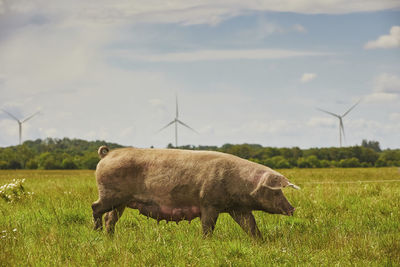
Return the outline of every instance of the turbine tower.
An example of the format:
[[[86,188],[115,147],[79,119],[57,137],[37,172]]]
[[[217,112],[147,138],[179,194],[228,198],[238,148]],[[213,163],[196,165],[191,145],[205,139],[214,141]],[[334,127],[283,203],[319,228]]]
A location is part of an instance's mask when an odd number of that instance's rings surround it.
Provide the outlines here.
[[[18,123],[19,129],[19,145],[23,144],[22,143],[22,124],[26,122],[41,112],[39,111],[29,116],[22,120],[20,120],[15,116],[9,112],[6,112],[8,111],[2,109],[2,111],[9,115],[11,117]]]
[[[330,112],[319,108],[317,108],[318,110],[333,116],[339,119],[339,135],[340,147],[342,147],[342,133],[345,140],[345,134],[343,122],[343,118],[353,109],[359,104],[361,100],[360,100],[350,108],[343,114],[341,115]]]
[[[157,133],[160,132],[166,128],[173,124],[175,124],[175,147],[178,147],[178,124],[180,124],[196,133],[198,132],[183,122],[179,120],[178,103],[178,98],[176,94],[176,112],[175,119],[160,129]]]

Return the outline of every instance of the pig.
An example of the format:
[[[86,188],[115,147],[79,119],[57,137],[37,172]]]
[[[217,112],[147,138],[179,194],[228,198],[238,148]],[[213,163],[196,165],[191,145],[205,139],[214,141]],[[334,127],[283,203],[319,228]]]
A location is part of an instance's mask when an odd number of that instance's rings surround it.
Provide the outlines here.
[[[212,234],[218,217],[220,213],[228,213],[243,230],[254,237],[262,237],[256,223],[252,210],[259,210],[273,214],[280,214],[292,216],[295,210],[285,197],[281,189],[287,187],[299,188],[279,173],[265,166],[226,153],[207,151],[195,151],[172,149],[119,148],[111,151],[105,146],[101,146],[98,150],[100,160],[95,171],[99,197],[92,205],[94,225],[94,229],[102,229],[102,218],[105,213],[106,232],[110,233],[114,232],[115,225],[126,207],[139,210],[139,213],[157,220],[157,222],[162,220],[179,222],[183,220],[190,221],[200,216],[203,235],[208,236]]]

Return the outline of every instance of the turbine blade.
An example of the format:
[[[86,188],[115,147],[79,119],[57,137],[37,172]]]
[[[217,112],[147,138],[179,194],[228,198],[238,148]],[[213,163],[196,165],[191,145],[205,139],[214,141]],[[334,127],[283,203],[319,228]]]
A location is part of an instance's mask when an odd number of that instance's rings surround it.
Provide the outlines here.
[[[1,109],[1,110],[7,114],[15,120],[20,123],[19,119],[14,116],[14,115],[10,113],[5,110]]]
[[[318,108],[316,109],[320,111],[321,111],[330,115],[334,116],[338,118],[340,118],[340,116],[331,112]]]
[[[199,133],[198,132],[186,124],[179,120],[177,120],[177,122],[191,130],[195,132],[195,133]]]
[[[340,128],[343,134],[343,138],[345,141],[345,134],[344,127],[342,119],[340,119]]]
[[[36,112],[30,116],[21,121],[21,123],[23,123],[29,120],[41,112],[39,111]]]
[[[172,121],[166,125],[156,132],[157,133],[159,133],[160,132],[174,123],[175,123],[175,120]]]
[[[342,115],[342,117],[346,116],[349,112],[357,106],[361,101],[361,98],[359,101],[358,100],[356,104],[355,104],[348,110]]]

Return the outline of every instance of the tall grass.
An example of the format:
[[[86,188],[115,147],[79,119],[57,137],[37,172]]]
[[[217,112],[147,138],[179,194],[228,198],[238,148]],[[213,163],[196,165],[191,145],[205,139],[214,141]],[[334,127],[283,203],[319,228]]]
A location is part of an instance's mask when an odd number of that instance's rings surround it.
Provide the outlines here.
[[[93,171],[0,171],[0,186],[25,177],[24,189],[35,193],[10,203],[0,198],[0,266],[50,265],[95,266],[205,266],[316,265],[400,265],[400,181],[383,181],[400,179],[399,169],[393,168],[368,169],[299,169],[281,170],[291,181],[302,187],[301,191],[284,189],[284,193],[296,209],[295,215],[291,217],[254,212],[259,228],[264,236],[264,240],[254,240],[246,235],[227,214],[222,214],[219,218],[212,238],[202,239],[199,218],[190,224],[186,222],[174,223],[157,222],[138,214],[137,210],[127,210],[117,224],[115,235],[111,238],[104,233],[92,231],[91,203],[98,198]]]

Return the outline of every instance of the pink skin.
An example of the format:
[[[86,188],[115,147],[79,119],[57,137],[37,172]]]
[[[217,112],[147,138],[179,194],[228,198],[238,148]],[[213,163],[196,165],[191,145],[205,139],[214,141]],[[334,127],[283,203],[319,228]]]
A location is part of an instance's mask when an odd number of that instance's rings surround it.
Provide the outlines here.
[[[163,220],[170,221],[174,221],[178,222],[182,220],[187,220],[189,222],[195,218],[200,216],[200,208],[196,206],[190,206],[186,207],[178,208],[167,206],[148,205],[136,202],[131,202],[128,206],[134,209],[138,209],[141,214],[157,219],[157,221]]]

